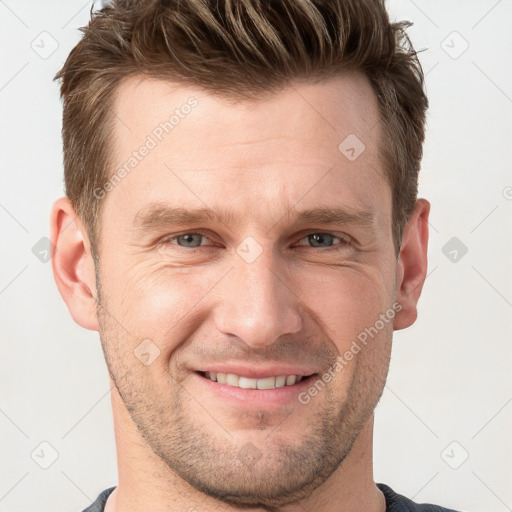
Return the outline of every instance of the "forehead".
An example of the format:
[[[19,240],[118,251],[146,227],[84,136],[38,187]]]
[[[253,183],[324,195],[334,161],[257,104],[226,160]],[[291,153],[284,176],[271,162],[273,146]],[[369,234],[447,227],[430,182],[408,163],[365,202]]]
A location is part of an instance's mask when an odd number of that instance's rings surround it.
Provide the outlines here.
[[[261,99],[243,101],[228,99],[197,87],[166,81],[133,76],[122,81],[118,88],[114,107],[116,132],[123,137],[123,145],[135,146],[139,143],[141,134],[150,134],[158,140],[172,131],[173,138],[189,137],[191,130],[196,138],[196,149],[200,154],[202,149],[223,148],[229,145],[251,143],[273,138],[279,147],[285,136],[300,138],[308,150],[316,134],[310,132],[311,127],[320,133],[326,142],[317,151],[323,153],[327,145],[332,155],[332,142],[340,142],[350,133],[371,144],[378,132],[374,129],[379,121],[378,108],[375,95],[366,77],[359,73],[344,72],[330,79],[319,82],[291,82],[279,92]],[[186,118],[190,120],[186,123],[181,123]],[[314,140],[316,148],[319,140]]]
[[[124,170],[109,194],[108,204],[127,217],[150,203],[167,202],[179,207],[229,205],[236,215],[237,209],[251,209],[255,219],[262,221],[274,210],[276,218],[299,201],[305,206],[307,202],[333,207],[341,203],[348,208],[372,210],[389,198],[389,192],[379,155],[380,127],[377,101],[369,82],[363,75],[344,73],[330,79],[315,83],[299,82],[290,83],[279,92],[264,99],[234,102],[196,87],[160,80],[132,77],[122,82],[116,94],[112,150],[114,166],[113,173]]]

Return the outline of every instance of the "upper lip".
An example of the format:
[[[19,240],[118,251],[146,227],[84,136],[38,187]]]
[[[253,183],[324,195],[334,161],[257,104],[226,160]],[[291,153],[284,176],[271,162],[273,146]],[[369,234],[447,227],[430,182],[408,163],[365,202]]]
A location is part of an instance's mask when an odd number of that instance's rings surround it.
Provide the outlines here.
[[[303,366],[275,365],[257,366],[253,365],[249,366],[237,364],[218,363],[220,364],[207,365],[196,371],[201,372],[213,372],[218,373],[233,374],[250,378],[258,379],[275,376],[286,376],[293,375],[302,376],[306,377],[318,372],[314,369]]]

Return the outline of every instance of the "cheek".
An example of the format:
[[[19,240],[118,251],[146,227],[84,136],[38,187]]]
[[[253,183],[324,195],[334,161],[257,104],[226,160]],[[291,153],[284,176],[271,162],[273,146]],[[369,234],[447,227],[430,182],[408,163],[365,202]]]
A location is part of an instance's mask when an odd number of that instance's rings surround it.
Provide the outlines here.
[[[364,272],[354,268],[347,267],[317,273],[314,275],[306,273],[300,278],[301,288],[298,294],[303,302],[318,315],[327,335],[335,341],[339,351],[344,351],[349,344],[364,330],[374,325],[379,319],[381,314],[386,312],[392,305],[392,296],[393,282],[388,283],[382,274],[378,272]]]
[[[221,269],[209,270],[205,268],[187,269],[144,269],[135,267],[127,274],[123,287],[121,315],[134,332],[138,333],[139,337],[152,339],[160,347],[163,352],[172,352],[177,345],[186,338],[192,323],[197,328],[199,324],[198,313],[203,309],[203,301],[225,272]]]

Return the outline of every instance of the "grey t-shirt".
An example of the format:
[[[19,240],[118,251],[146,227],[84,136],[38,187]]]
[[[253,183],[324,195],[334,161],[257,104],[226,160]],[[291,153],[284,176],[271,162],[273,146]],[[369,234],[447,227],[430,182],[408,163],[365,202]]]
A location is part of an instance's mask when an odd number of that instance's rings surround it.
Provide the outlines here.
[[[457,511],[430,504],[417,504],[405,497],[394,492],[391,488],[386,485],[381,483],[377,483],[378,488],[383,492],[386,502],[386,512],[457,512]],[[105,504],[109,495],[115,488],[115,486],[107,489],[101,492],[94,503],[81,512],[104,512]]]

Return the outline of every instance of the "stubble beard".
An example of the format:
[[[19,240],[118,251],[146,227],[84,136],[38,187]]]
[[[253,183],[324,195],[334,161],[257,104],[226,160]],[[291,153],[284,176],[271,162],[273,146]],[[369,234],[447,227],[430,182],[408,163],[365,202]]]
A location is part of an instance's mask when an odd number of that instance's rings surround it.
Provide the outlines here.
[[[382,394],[389,365],[380,366],[377,371],[361,356],[356,357],[353,376],[343,404],[336,395],[334,386],[326,386],[321,393],[326,395],[319,409],[315,398],[300,411],[301,418],[309,414],[303,434],[298,439],[289,440],[285,432],[291,417],[267,432],[259,431],[256,441],[248,442],[238,433],[213,434],[206,423],[216,421],[205,412],[201,417],[207,421],[195,421],[189,407],[194,407],[197,415],[198,406],[179,382],[170,375],[163,393],[151,382],[149,372],[133,355],[132,344],[126,342],[128,335],[108,313],[108,306],[98,306],[99,331],[103,350],[111,378],[138,432],[153,454],[179,479],[183,479],[199,492],[228,504],[248,509],[257,508],[272,511],[285,505],[296,503],[308,497],[338,469],[350,452],[356,439],[373,412]],[[225,430],[214,425],[216,433]],[[259,414],[262,421],[267,413]]]

